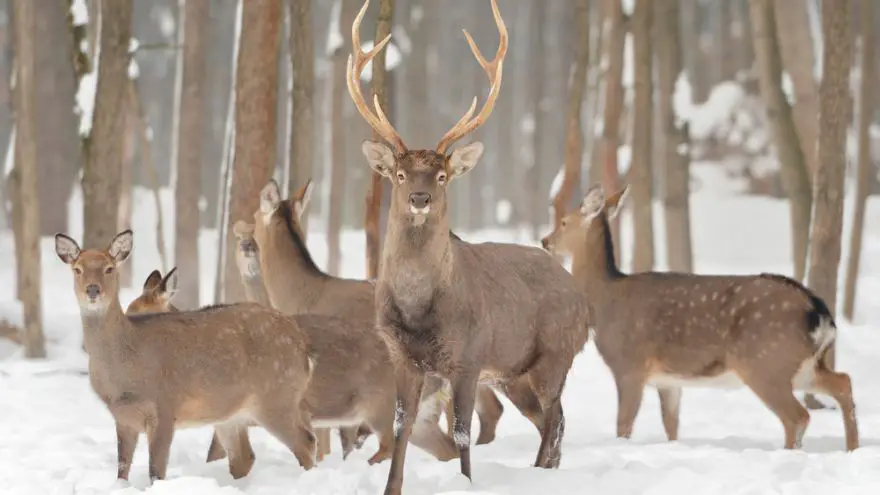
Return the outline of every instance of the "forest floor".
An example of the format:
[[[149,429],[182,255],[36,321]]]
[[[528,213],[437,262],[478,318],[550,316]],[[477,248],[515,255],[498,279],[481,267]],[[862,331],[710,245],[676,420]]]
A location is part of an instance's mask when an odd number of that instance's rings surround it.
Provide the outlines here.
[[[616,395],[613,380],[591,342],[576,359],[562,399],[567,420],[560,470],[532,469],[539,442],[535,429],[508,401],[493,444],[472,448],[473,484],[459,475],[458,461],[439,462],[414,446],[408,450],[404,493],[556,494],[626,495],[631,494],[880,494],[880,383],[875,381],[880,342],[880,225],[880,201],[870,202],[855,322],[839,321],[838,366],[853,377],[862,448],[852,453],[844,452],[843,428],[839,410],[814,411],[801,451],[782,450],[783,432],[777,418],[746,390],[689,389],[684,392],[680,441],[667,442],[662,429],[657,395],[648,387],[631,441],[615,439]],[[0,338],[0,492],[7,495],[128,493],[173,494],[373,494],[382,492],[390,462],[368,467],[366,460],[378,447],[374,436],[343,463],[335,432],[332,455],[312,471],[304,472],[287,449],[259,428],[250,430],[257,460],[250,476],[233,481],[223,461],[204,463],[212,431],[207,427],[176,432],[166,480],[150,485],[147,470],[147,447],[143,436],[135,455],[130,486],[116,484],[116,440],[111,416],[91,391],[86,375],[87,358],[80,349],[81,327],[70,272],[54,255],[51,239],[43,240],[44,315],[50,359],[26,362],[18,349]],[[697,166],[692,205],[696,271],[703,273],[743,273],[772,271],[790,274],[787,204],[783,201],[737,195],[741,185],[723,179],[718,168]],[[134,270],[135,288],[158,265],[154,237],[145,229],[154,227],[149,202],[137,201]],[[343,235],[345,276],[363,276],[363,234],[352,231]],[[211,300],[215,232],[206,231],[202,237],[203,301]],[[0,286],[15,287],[11,237],[5,232],[0,234]],[[534,245],[535,241],[505,230],[459,233],[467,240],[516,240]],[[10,290],[0,294],[0,317],[20,324],[20,307]],[[308,240],[319,266],[326,260],[325,242],[315,221]],[[629,265],[629,215],[624,211],[624,266]],[[124,305],[138,292],[126,289],[121,296]],[[662,239],[658,239],[658,259],[665,259]],[[657,209],[656,232],[662,232],[662,217]],[[845,224],[844,254],[850,230]]]

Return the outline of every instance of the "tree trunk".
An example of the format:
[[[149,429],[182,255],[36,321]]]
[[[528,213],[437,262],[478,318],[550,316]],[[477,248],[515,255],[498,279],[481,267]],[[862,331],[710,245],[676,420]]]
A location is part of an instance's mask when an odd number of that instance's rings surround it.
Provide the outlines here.
[[[573,17],[578,35],[576,40],[575,53],[568,90],[568,99],[566,107],[566,135],[563,178],[561,186],[552,201],[554,228],[558,228],[563,217],[568,213],[580,184],[582,149],[583,140],[580,115],[586,86],[586,73],[589,62],[589,0],[574,0],[573,5]]]
[[[818,141],[818,116],[819,112],[818,101],[818,86],[814,73],[815,64],[807,0],[774,0],[776,24],[776,32],[783,68],[789,75],[793,84],[795,100],[793,108],[794,120],[802,152],[805,157],[808,177],[812,177],[816,170],[816,145]]]
[[[658,108],[663,123],[665,170],[665,211],[668,270],[688,273],[693,271],[689,199],[689,174],[690,156],[687,124],[680,121],[675,112],[673,101],[676,81],[683,70],[681,41],[680,37],[680,0],[655,0],[658,41],[658,81],[660,97]]]
[[[102,3],[101,15],[100,57],[92,127],[88,143],[87,162],[83,175],[82,183],[84,203],[84,248],[104,249],[116,233],[117,219],[117,206],[120,196],[120,174],[124,151],[124,137],[129,87],[128,66],[130,61],[129,46],[132,30],[132,0],[115,0]]]
[[[681,23],[686,71],[692,88],[692,96],[694,103],[704,103],[707,99],[711,88],[706,67],[701,64],[703,60],[700,23],[700,0],[682,0],[682,16]]]
[[[870,140],[869,129],[875,109],[875,102],[873,85],[877,83],[876,73],[875,0],[861,0],[861,74],[858,113],[858,160],[855,199],[849,257],[847,267],[843,308],[844,317],[850,321],[854,319],[854,311],[860,265],[865,211],[872,164],[870,154]]]
[[[206,64],[207,36],[209,25],[209,0],[187,0],[184,5],[183,20],[183,68],[179,114],[177,157],[176,156],[177,177],[175,186],[175,265],[180,268],[179,293],[174,304],[182,309],[198,308],[200,304],[199,288],[200,280],[198,243],[200,222],[199,201],[203,146],[202,141],[205,135],[206,89]]]
[[[332,123],[330,189],[328,208],[327,235],[327,244],[328,252],[327,271],[332,275],[338,275],[341,267],[341,253],[340,240],[345,197],[346,139],[345,107],[348,101],[346,79],[346,62],[351,46],[351,26],[357,10],[357,0],[341,0],[340,18],[339,25],[342,32],[342,44],[333,55],[333,77],[331,121]]]
[[[542,171],[546,166],[546,161],[540,157],[541,144],[544,140],[547,118],[543,103],[545,89],[547,85],[543,74],[547,64],[545,57],[546,49],[544,40],[546,27],[546,2],[534,2],[531,7],[532,22],[530,28],[531,45],[530,50],[530,59],[535,65],[530,76],[529,90],[532,107],[533,125],[531,131],[531,161],[529,169],[524,176],[525,180],[522,186],[529,196],[529,211],[533,237],[537,239],[541,238],[546,205],[544,192],[540,187],[542,180]]]
[[[39,197],[41,204],[54,206],[42,212],[40,230],[42,235],[51,235],[68,230],[68,202],[74,182],[83,163],[78,132],[78,119],[74,113],[76,89],[76,81],[73,63],[73,40],[68,29],[66,16],[68,8],[66,2],[36,1],[33,8],[36,19],[36,35],[34,39],[36,59],[34,78],[36,95],[35,108],[36,128],[40,130],[35,137],[36,141]]]
[[[634,250],[633,259],[633,272],[649,271],[654,267],[653,222],[652,206],[653,188],[652,165],[652,113],[653,101],[651,33],[652,17],[652,0],[636,0],[633,18],[634,106],[633,123],[632,162],[628,176],[632,185],[633,199]]]
[[[130,105],[126,113],[123,146],[123,156],[121,164],[119,181],[120,185],[120,195],[117,207],[116,231],[120,232],[131,228],[132,203],[135,146],[137,135],[137,119]],[[130,288],[132,284],[132,266],[137,254],[132,251],[126,263],[119,267],[117,272],[120,288]]]
[[[295,191],[311,178],[314,160],[315,130],[316,120],[314,116],[315,86],[315,59],[312,0],[289,1],[290,28],[289,49],[293,71],[292,94],[292,107],[290,127],[290,162],[288,192]],[[307,212],[300,221],[304,237],[308,233]]]
[[[811,247],[808,276],[809,286],[828,306],[832,315],[836,314],[837,278],[840,259],[844,185],[844,178],[846,163],[846,133],[851,117],[852,104],[849,93],[850,71],[853,55],[853,34],[849,25],[851,17],[851,0],[822,0],[821,9],[823,44],[823,73],[820,89],[819,137],[817,167],[814,177],[813,198],[815,205],[810,239]],[[833,370],[835,362],[833,343],[825,355],[825,363]]]
[[[714,38],[713,43],[713,55],[715,66],[715,84],[726,81],[734,80],[737,69],[734,44],[731,29],[733,0],[710,2]]]
[[[623,108],[623,89],[622,85],[623,63],[626,33],[622,8],[621,0],[606,0],[607,4],[605,11],[608,18],[607,22],[610,26],[607,58],[608,62],[605,78],[604,110],[603,115],[603,131],[601,143],[602,153],[602,185],[607,194],[611,194],[619,188],[618,167],[618,154],[621,116]],[[615,259],[620,262],[619,216],[612,221],[612,237],[617,240],[615,244]]]
[[[370,183],[365,200],[365,212],[364,227],[366,239],[366,273],[368,279],[375,279],[378,275],[381,247],[381,241],[379,234],[380,209],[384,184],[383,177],[371,170],[370,175]],[[373,94],[377,97],[379,106],[385,111],[389,112],[388,103],[389,99],[388,90],[389,82],[386,67],[386,50],[381,50],[372,61],[372,76],[371,81]],[[380,0],[374,43],[378,43],[391,33],[395,0]],[[374,129],[372,140],[382,140],[379,135]],[[391,113],[389,119],[395,118]]]
[[[14,25],[17,59],[16,107],[17,129],[17,168],[19,172],[21,220],[21,251],[16,253],[21,279],[21,298],[24,308],[24,334],[22,340],[27,358],[45,358],[46,352],[41,318],[40,203],[38,195],[38,175],[36,159],[37,145],[35,76],[36,56],[35,50],[36,38],[36,16],[32,0],[16,0],[14,7]]]
[[[248,0],[242,2],[242,13],[235,86],[235,143],[232,181],[226,239],[227,253],[234,253],[236,240],[231,228],[237,220],[252,221],[254,212],[259,208],[259,193],[271,177],[274,168],[276,147],[277,79],[278,68],[277,59],[278,41],[283,20],[283,0]],[[245,294],[240,279],[234,256],[227,256],[225,272],[225,302],[245,301]]]

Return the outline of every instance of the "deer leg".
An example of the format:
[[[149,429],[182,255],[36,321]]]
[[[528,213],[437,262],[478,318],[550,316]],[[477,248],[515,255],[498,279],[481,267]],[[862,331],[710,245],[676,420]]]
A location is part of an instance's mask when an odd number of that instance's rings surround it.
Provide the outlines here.
[[[460,465],[461,474],[471,479],[470,447],[472,418],[474,413],[477,376],[470,373],[462,373],[452,382],[453,395],[452,400],[454,407],[453,439],[459,451]]]
[[[174,426],[173,417],[166,413],[160,412],[157,416],[155,424],[148,432],[149,456],[149,474],[151,481],[165,479],[167,466],[169,461],[170,449],[174,433]]]
[[[657,388],[658,392],[660,403],[663,424],[668,440],[673,441],[677,440],[678,434],[680,411],[681,387],[674,387],[672,388]]]
[[[618,396],[617,433],[617,438],[630,438],[632,433],[634,423],[638,414],[643,396],[645,381],[644,376],[615,376],[615,380],[617,388]]]
[[[310,421],[298,411],[289,409],[285,402],[282,406],[260,411],[257,420],[260,425],[281,442],[291,451],[305,470],[310,470],[315,464],[316,446],[316,439],[311,427]]]
[[[561,443],[564,435],[565,421],[561,401],[561,397],[571,360],[565,365],[557,355],[547,354],[540,356],[528,374],[529,382],[541,406],[544,422],[541,436],[542,438],[534,466],[549,469],[558,468],[561,460]]]
[[[359,427],[342,427],[338,429],[339,434],[343,460],[346,460],[348,455],[356,448],[358,437],[358,433],[362,425],[357,426]]]
[[[502,404],[496,396],[492,388],[486,385],[478,384],[476,391],[476,400],[475,407],[480,423],[480,431],[476,444],[481,445],[490,443],[494,440],[496,433],[496,428],[504,409]]]
[[[762,401],[769,409],[775,413],[782,423],[785,431],[785,449],[791,449],[800,448],[802,439],[809,422],[809,412],[797,399],[794,395],[790,381],[786,380],[767,381],[767,378],[756,375],[753,379],[748,373],[740,376],[744,382]]]
[[[138,442],[139,432],[135,429],[116,421],[117,445],[118,471],[117,474],[118,479],[128,480],[129,475],[134,453]]]
[[[846,449],[850,451],[859,448],[859,438],[855,407],[852,395],[852,391],[851,380],[848,374],[829,370],[820,364],[816,370],[816,375],[814,381],[814,388],[833,397],[840,407],[842,413],[845,430],[846,442]]]
[[[397,401],[394,426],[394,446],[392,460],[384,495],[401,495],[406,449],[419,409],[419,401],[423,384],[426,376],[419,370],[401,367],[395,371],[396,379]]]
[[[218,439],[218,434],[215,428],[206,458],[206,462],[212,462],[216,460],[222,459],[226,457],[227,453],[222,442]]]
[[[228,452],[229,461],[229,471],[234,479],[239,479],[247,475],[250,471],[255,461],[255,455],[249,441],[247,429],[246,425],[231,423],[233,424],[222,424],[215,427],[215,438],[217,442],[225,452]]]
[[[410,442],[443,462],[459,457],[459,451],[451,436],[442,430],[438,423],[440,412],[444,407],[452,403],[452,401],[443,396],[446,394],[423,394],[420,402],[419,409],[413,428]],[[450,412],[449,418],[455,417]]]
[[[524,375],[501,386],[502,391],[514,405],[537,429],[539,434],[543,435],[544,427],[544,416],[543,409],[537,396],[533,390],[528,379],[528,375]]]
[[[316,459],[317,462],[321,462],[330,452],[330,428],[315,428],[315,435],[317,440]]]

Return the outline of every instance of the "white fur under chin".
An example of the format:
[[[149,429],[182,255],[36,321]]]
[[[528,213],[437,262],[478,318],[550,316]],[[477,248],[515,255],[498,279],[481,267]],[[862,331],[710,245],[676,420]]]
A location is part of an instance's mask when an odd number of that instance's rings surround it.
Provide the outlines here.
[[[415,215],[425,215],[429,213],[430,211],[430,205],[427,205],[421,208],[415,208],[417,207],[411,205],[410,208],[411,213]]]

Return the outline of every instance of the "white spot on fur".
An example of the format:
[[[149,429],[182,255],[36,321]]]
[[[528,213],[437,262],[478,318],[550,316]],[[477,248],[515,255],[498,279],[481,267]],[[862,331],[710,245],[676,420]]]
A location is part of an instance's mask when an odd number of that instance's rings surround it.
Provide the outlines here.
[[[469,433],[465,432],[460,429],[458,424],[456,424],[453,433],[453,438],[454,442],[460,449],[464,448],[468,448],[470,445],[470,437]]]
[[[762,316],[761,312],[756,311],[753,315],[753,317],[755,320],[759,320]]]
[[[701,302],[705,303],[707,301],[707,297],[706,294],[703,294],[700,299]]]
[[[431,207],[430,204],[420,208],[416,208],[415,206],[411,205],[410,206],[410,210],[412,214],[417,215],[427,215],[430,211]]]
[[[405,419],[405,413],[402,408],[400,402],[398,402],[395,410],[394,431],[395,438],[399,438],[402,433],[403,426]]]
[[[819,325],[812,331],[811,336],[817,347],[816,355],[821,355],[827,347],[833,343],[836,337],[837,329],[833,326],[831,318],[824,316],[820,318]]]

